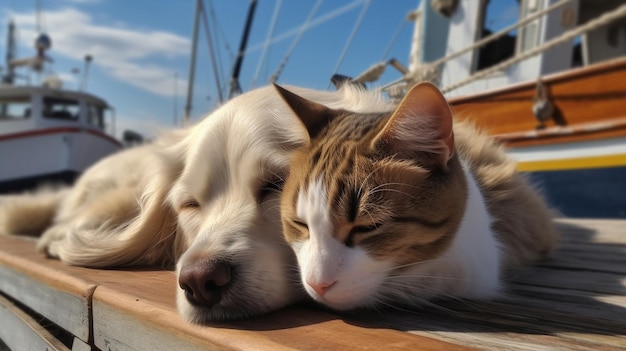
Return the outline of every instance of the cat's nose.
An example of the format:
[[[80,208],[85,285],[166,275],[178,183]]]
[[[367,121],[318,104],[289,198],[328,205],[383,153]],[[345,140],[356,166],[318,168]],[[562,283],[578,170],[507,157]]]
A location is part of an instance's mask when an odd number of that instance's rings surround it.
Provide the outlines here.
[[[334,281],[330,283],[320,282],[313,282],[309,280],[306,281],[307,285],[309,285],[318,295],[323,296],[326,294],[327,290],[337,283],[337,281]]]
[[[210,307],[216,304],[221,300],[223,292],[227,289],[231,280],[232,267],[227,262],[217,261],[209,259],[204,259],[186,263],[181,269],[179,275],[179,286],[184,290],[187,300],[193,305]]]

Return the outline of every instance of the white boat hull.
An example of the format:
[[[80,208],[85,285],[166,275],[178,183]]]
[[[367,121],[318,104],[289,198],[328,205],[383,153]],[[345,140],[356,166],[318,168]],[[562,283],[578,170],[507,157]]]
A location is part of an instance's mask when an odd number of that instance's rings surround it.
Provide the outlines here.
[[[62,175],[74,176],[82,172],[100,159],[121,149],[120,143],[105,134],[95,130],[67,127],[56,128],[40,129],[31,131],[0,136],[0,184],[8,184],[36,178],[44,179],[49,176]]]

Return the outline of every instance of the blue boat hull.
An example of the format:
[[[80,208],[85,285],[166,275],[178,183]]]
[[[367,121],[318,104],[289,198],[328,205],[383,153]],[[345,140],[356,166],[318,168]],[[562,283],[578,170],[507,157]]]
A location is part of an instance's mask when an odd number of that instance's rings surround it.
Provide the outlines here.
[[[540,171],[526,173],[532,183],[538,186],[546,197],[549,204],[564,216],[568,217],[591,218],[626,218],[626,166],[601,168],[566,170]]]

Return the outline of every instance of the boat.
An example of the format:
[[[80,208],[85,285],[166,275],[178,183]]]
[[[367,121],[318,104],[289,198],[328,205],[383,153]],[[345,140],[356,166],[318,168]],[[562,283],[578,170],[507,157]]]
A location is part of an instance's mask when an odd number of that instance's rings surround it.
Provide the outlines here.
[[[511,156],[518,161],[518,169],[526,174],[545,194],[549,203],[562,215],[567,217],[626,218],[626,83],[626,0],[541,0],[493,1],[423,0],[410,17],[415,23],[409,68],[405,67],[396,60],[378,63],[352,80],[360,84],[375,81],[387,64],[402,72],[402,77],[381,87],[393,98],[401,98],[408,88],[420,81],[427,80],[437,84],[446,95],[459,118],[468,119],[503,143]],[[488,27],[487,14],[493,4],[502,7],[504,3],[516,8],[519,15],[515,23],[498,31]]]
[[[32,188],[44,183],[72,182],[80,173],[100,159],[122,148],[122,144],[110,134],[106,132],[108,127],[114,130],[115,115],[111,106],[104,100],[87,92],[64,89],[61,80],[54,76],[46,77],[41,85],[17,84],[16,69],[22,67],[41,74],[43,68],[49,60],[45,53],[51,44],[50,38],[44,33],[40,34],[35,43],[37,53],[34,57],[22,59],[14,58],[15,47],[14,34],[15,28],[12,21],[9,25],[7,52],[6,73],[0,85],[0,193],[13,192]]]

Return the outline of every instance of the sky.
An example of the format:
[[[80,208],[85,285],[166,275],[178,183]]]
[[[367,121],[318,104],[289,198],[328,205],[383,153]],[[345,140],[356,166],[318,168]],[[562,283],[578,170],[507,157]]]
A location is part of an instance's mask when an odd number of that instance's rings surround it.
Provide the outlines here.
[[[0,57],[4,59],[6,52],[7,22],[12,19],[16,24],[18,32],[18,57],[34,56],[33,42],[40,30],[52,38],[52,47],[47,53],[54,61],[48,70],[62,79],[66,89],[78,89],[83,78],[84,58],[87,53],[93,57],[85,90],[106,100],[116,110],[116,134],[120,135],[123,130],[131,129],[150,136],[160,129],[180,125],[184,111],[187,94],[195,0],[38,0],[2,0],[0,4]],[[406,20],[408,13],[417,8],[420,0],[258,0],[256,11],[240,76],[240,85],[244,91],[267,84],[278,69],[296,38],[300,36],[276,82],[283,84],[291,84],[317,89],[329,89],[329,79],[334,71],[354,77],[373,64],[394,57],[407,66],[413,25]],[[215,47],[218,78],[223,87],[227,87],[239,46],[250,0],[203,0]],[[202,118],[220,104],[205,27],[200,23],[194,91],[192,97],[192,121]],[[380,84],[401,77],[398,72],[388,69]],[[36,83],[42,78],[32,75],[30,83]],[[308,20],[309,26],[304,32],[300,30]],[[350,36],[354,36],[350,46],[346,45]],[[356,24],[361,17],[361,23],[355,31]],[[344,61],[339,62],[345,49]]]

